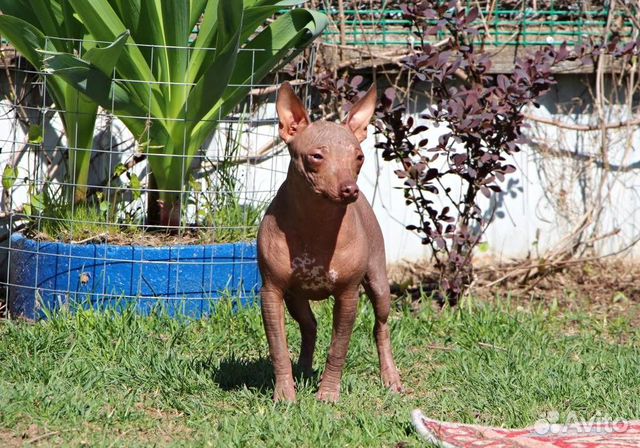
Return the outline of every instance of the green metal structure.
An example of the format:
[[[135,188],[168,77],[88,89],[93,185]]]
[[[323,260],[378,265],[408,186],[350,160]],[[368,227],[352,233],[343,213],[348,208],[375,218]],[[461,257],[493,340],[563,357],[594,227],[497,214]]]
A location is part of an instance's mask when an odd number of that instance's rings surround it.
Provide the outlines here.
[[[481,42],[490,46],[526,46],[559,45],[566,41],[568,45],[577,45],[584,42],[599,41],[602,37],[609,13],[608,8],[582,10],[578,8],[564,9],[554,9],[552,1],[550,9],[543,10],[530,8],[516,9],[500,9],[500,2],[496,2],[495,10],[484,7],[478,21]],[[419,43],[411,27],[411,22],[405,19],[401,10],[392,8],[398,2],[388,2],[389,8],[377,9],[345,9],[344,14],[344,41],[341,37],[340,16],[337,7],[326,11],[333,18],[333,24],[325,30],[323,39],[327,43],[351,46],[404,47]],[[623,14],[616,13],[616,31],[623,39],[632,37],[632,24]],[[433,36],[434,40],[442,40],[443,36]],[[468,2],[468,8],[477,3]]]
[[[480,38],[485,45],[494,46],[524,46],[559,45],[566,41],[568,45],[578,45],[584,42],[597,41],[601,38],[609,13],[609,6],[597,9],[593,7],[583,8],[576,2],[576,7],[566,8],[556,5],[556,0],[551,0],[549,9],[537,9],[529,8],[511,9],[498,0],[490,8],[486,5],[481,5],[482,14],[486,27],[478,20],[480,27]],[[383,3],[385,7],[378,9],[344,9],[344,29],[345,41],[341,43],[340,16],[335,1],[329,2],[330,8],[323,11],[332,18],[332,25],[325,30],[322,38],[326,43],[349,46],[408,47],[413,43],[418,44],[410,21],[403,18],[403,12],[398,7],[399,1],[391,0]],[[621,13],[617,12],[616,31],[622,39],[631,38],[633,26],[630,20]],[[467,0],[468,9],[478,4],[477,0]],[[350,6],[355,2],[345,0],[345,5]],[[7,44],[4,38],[0,37],[2,46]],[[434,40],[442,39],[445,35],[438,35]],[[193,35],[198,33],[197,26]]]

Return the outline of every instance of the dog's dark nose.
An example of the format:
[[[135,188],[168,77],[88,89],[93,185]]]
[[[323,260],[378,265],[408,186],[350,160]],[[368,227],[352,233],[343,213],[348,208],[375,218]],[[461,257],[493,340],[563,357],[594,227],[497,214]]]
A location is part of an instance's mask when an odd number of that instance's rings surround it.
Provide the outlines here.
[[[359,194],[359,188],[355,182],[346,182],[341,185],[340,190],[340,196],[344,202],[353,202],[358,198]]]

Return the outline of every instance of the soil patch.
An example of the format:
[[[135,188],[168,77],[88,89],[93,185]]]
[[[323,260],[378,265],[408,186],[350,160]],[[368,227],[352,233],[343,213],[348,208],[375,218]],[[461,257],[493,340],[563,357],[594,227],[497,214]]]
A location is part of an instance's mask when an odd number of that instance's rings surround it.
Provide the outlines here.
[[[59,238],[55,239],[45,233],[37,232],[27,234],[28,237],[38,241],[51,242],[57,241],[60,242],[80,244],[101,244],[106,243],[121,246],[128,246],[132,245],[150,247],[185,245],[222,244],[229,243],[229,241],[217,241],[215,232],[211,230],[208,231],[200,229],[188,229],[172,232],[168,232],[164,230],[152,230],[118,231],[116,228],[111,230],[90,235],[81,235],[74,237],[67,235],[63,235]],[[256,238],[254,234],[232,242],[250,241]]]
[[[49,446],[56,441],[59,441],[59,431],[48,431],[34,424],[33,424],[20,433],[15,433],[6,429],[0,430],[0,446],[8,448],[14,448],[26,446]]]
[[[478,299],[491,301],[508,297],[515,301],[528,302],[546,302],[569,306],[588,305],[589,309],[598,308],[622,308],[631,304],[640,305],[640,264],[618,259],[601,259],[597,260],[569,262],[562,266],[545,266],[542,261],[528,260],[510,263],[494,264],[487,260],[480,261],[475,268],[474,277],[469,294]],[[398,297],[412,297],[415,301],[423,292],[428,294],[438,290],[438,277],[430,261],[414,263],[401,263],[391,267],[390,274],[393,294]]]

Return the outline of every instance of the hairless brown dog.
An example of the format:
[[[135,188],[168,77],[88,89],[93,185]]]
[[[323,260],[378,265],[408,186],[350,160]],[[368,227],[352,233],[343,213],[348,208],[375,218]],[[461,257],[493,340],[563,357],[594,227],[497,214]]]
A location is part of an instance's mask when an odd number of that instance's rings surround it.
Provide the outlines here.
[[[376,100],[375,85],[353,106],[344,124],[321,121],[311,123],[305,108],[288,83],[284,83],[280,89],[276,106],[279,119],[279,133],[288,146],[291,157],[287,177],[267,211],[258,234],[259,264],[263,281],[261,292],[263,320],[276,379],[274,399],[295,401],[295,390],[284,325],[284,304],[300,326],[302,341],[299,363],[304,372],[311,373],[316,339],[316,321],[308,300],[326,299],[329,295],[335,296],[332,339],[325,368],[317,396],[320,400],[338,401],[342,372],[355,319],[361,283],[373,304],[376,319],[374,329],[383,383],[394,391],[402,391],[401,380],[393,359],[387,321],[390,309],[390,300],[383,237],[372,208],[355,183],[365,158],[359,144],[366,138],[367,127],[374,112]]]

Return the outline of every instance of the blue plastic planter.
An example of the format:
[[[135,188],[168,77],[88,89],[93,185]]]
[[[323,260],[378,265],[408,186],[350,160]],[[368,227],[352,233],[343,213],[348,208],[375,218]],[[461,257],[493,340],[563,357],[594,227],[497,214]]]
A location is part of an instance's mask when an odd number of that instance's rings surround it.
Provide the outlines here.
[[[42,307],[50,310],[77,306],[101,308],[127,307],[134,304],[140,313],[147,313],[159,306],[172,316],[179,314],[194,317],[207,316],[212,312],[216,301],[222,297],[239,298],[244,304],[254,299],[260,287],[260,280],[255,242],[212,245],[192,245],[161,247],[133,246],[120,246],[105,244],[76,244],[34,241],[16,232],[11,238],[10,265],[9,310],[12,316],[36,319],[43,317]]]

